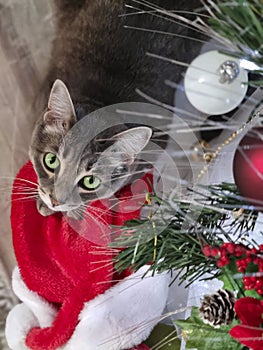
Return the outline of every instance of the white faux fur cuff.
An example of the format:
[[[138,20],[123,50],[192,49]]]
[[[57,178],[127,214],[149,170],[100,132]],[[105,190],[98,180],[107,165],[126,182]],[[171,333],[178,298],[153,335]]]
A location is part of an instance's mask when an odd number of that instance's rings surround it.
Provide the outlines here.
[[[149,272],[142,280],[142,278],[150,266],[143,266],[139,271],[126,278],[105,292],[105,293],[86,303],[79,317],[79,323],[69,342],[59,350],[120,350],[129,348],[140,343],[146,339],[150,333],[153,327],[157,324],[160,319],[167,300],[170,277],[168,273],[157,274],[153,277]],[[15,306],[8,316],[6,324],[6,335],[9,347],[13,350],[26,350],[24,343],[25,338],[29,330],[33,327],[47,327],[51,325],[56,315],[56,312],[51,305],[38,295],[27,288],[22,279],[18,269],[16,268],[13,274],[13,286],[15,294],[20,298],[23,303]]]

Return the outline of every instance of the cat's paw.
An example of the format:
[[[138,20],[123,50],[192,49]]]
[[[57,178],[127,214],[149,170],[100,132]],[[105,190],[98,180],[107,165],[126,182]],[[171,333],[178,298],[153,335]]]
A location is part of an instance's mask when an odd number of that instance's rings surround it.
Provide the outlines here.
[[[41,198],[38,198],[36,203],[38,211],[42,216],[49,216],[55,213],[53,212],[55,211],[53,211],[49,208],[47,206],[42,200]]]

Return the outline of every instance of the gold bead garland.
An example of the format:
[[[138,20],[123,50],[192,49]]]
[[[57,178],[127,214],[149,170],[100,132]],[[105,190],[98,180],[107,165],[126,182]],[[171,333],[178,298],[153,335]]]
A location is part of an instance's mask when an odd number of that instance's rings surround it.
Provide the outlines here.
[[[216,150],[214,152],[210,152],[205,153],[204,156],[204,158],[207,162],[201,170],[197,177],[197,181],[200,180],[200,179],[207,171],[211,162],[215,159],[225,146],[226,146],[231,142],[252,123],[255,119],[257,117],[261,114],[262,110],[260,110],[253,115],[250,120],[249,120],[244,124],[237,130],[232,133],[222,144],[218,146]],[[208,153],[207,157],[206,155]]]
[[[154,238],[154,246],[153,261],[155,261],[157,256],[157,236],[155,233]],[[153,216],[152,206],[150,209],[150,211],[148,217],[148,219],[152,224],[153,229],[155,230],[156,226],[152,218]],[[152,202],[151,195],[148,193],[146,193],[146,201],[147,205],[151,206]]]

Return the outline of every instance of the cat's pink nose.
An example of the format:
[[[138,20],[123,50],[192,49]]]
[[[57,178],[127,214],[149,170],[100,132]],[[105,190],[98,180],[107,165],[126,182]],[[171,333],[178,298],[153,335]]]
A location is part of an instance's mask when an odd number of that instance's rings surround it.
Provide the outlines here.
[[[50,195],[50,197],[51,203],[53,207],[60,205],[60,204],[54,196]]]

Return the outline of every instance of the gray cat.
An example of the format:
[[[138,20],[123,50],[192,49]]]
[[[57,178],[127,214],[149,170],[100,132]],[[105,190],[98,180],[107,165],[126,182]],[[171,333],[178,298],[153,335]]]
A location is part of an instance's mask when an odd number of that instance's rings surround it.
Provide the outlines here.
[[[98,198],[110,197],[125,184],[130,177],[139,168],[135,161],[136,156],[146,145],[152,136],[152,129],[144,126],[129,128],[125,125],[114,126],[100,133],[88,143],[82,142],[78,130],[69,136],[69,132],[78,121],[76,113],[67,88],[61,80],[56,80],[51,91],[48,103],[48,110],[38,122],[34,130],[30,150],[30,157],[38,176],[38,184],[39,198],[37,203],[39,212],[43,215],[49,215],[56,211],[67,212],[70,217],[81,217],[83,205]],[[94,118],[87,116],[85,120],[85,129],[88,133],[94,126]],[[70,145],[65,141],[70,139]],[[71,145],[75,142],[74,147]]]
[[[122,102],[143,101],[136,91],[140,90],[151,95],[160,101],[172,105],[174,90],[163,87],[166,79],[177,81],[181,78],[181,70],[175,66],[146,56],[146,52],[152,52],[188,62],[196,55],[200,48],[196,42],[189,42],[170,35],[165,35],[154,32],[155,30],[174,33],[187,34],[189,30],[150,12],[142,15],[132,15],[133,10],[125,6],[126,2],[122,0],[75,1],[57,0],[58,15],[57,28],[57,36],[54,41],[51,63],[43,91],[48,104],[47,110],[39,120],[34,131],[30,151],[30,158],[38,175],[39,191],[38,209],[42,215],[49,215],[56,211],[62,211],[73,217],[81,216],[86,204],[96,198],[108,197],[121,188],[138,169],[136,158],[152,137],[152,129],[146,126],[124,125],[108,130],[105,134],[99,135],[83,148],[81,160],[77,163],[73,161],[75,148],[66,153],[61,146],[66,135],[84,116],[101,107]],[[175,10],[192,10],[199,5],[200,1],[154,1],[152,4]],[[85,127],[88,131],[97,122],[89,118],[84,118],[90,125]],[[146,28],[146,31],[128,29],[124,26]],[[62,79],[55,82],[50,92],[50,88],[56,78]],[[132,0],[129,5],[137,5]]]
[[[87,213],[86,206],[95,199],[108,198],[113,199],[118,190],[148,169],[148,165],[141,161],[145,151],[157,134],[153,128],[146,126],[145,120],[139,120],[131,115],[129,120],[112,124],[102,112],[107,106],[124,102],[146,102],[137,91],[141,91],[169,105],[173,104],[174,91],[163,84],[165,80],[180,81],[182,71],[172,64],[146,56],[147,51],[189,63],[198,53],[200,46],[172,35],[164,35],[155,31],[170,32],[184,35],[189,34],[187,29],[159,16],[145,5],[149,1],[131,0],[128,4],[151,12],[133,15],[134,8],[125,7],[126,0],[54,0],[57,5],[57,35],[54,42],[50,67],[43,87],[39,107],[44,109],[33,132],[30,150],[30,157],[38,178],[38,193],[37,208],[42,215],[47,216],[59,211],[74,219],[81,219]],[[146,339],[155,323],[160,319],[167,299],[170,277],[166,272],[141,280],[148,270],[148,266],[143,267],[136,273],[111,287],[111,279],[120,280],[114,272],[112,257],[116,254],[108,246],[108,228],[101,224],[100,215],[96,215],[97,225],[93,221],[73,221],[73,230],[64,229],[63,221],[57,232],[54,228],[61,222],[55,217],[51,232],[47,227],[53,220],[39,220],[44,223],[38,232],[37,223],[31,231],[31,212],[26,218],[27,225],[15,225],[14,232],[17,259],[22,277],[17,269],[14,275],[14,286],[16,294],[24,302],[15,307],[10,313],[7,324],[7,335],[9,342],[22,349],[26,344],[29,348],[42,349],[68,348],[73,349],[126,349]],[[153,0],[154,4],[169,8],[190,11],[199,5],[199,1],[171,0]],[[146,31],[127,29],[124,25],[146,29]],[[110,239],[114,241],[115,233],[110,230]],[[102,292],[109,287],[110,294]]]

